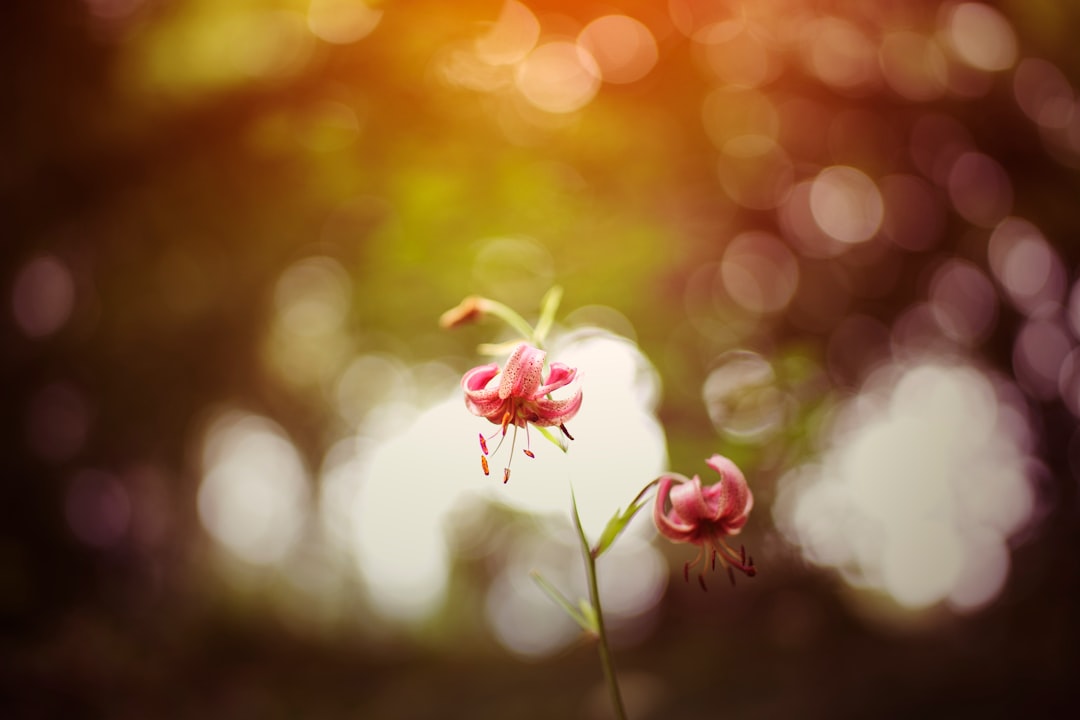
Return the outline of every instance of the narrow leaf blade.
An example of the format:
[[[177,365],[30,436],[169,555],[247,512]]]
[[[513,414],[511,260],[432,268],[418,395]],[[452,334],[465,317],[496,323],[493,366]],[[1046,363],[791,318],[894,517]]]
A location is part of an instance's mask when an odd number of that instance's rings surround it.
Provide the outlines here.
[[[596,634],[597,626],[594,612],[589,616],[577,607],[553,585],[537,571],[531,571],[530,576],[543,591],[560,607],[586,632]],[[581,601],[587,606],[587,601]]]
[[[604,528],[598,541],[591,551],[593,557],[597,558],[611,546],[645,504],[641,502],[635,502],[624,512],[618,510]]]
[[[539,431],[542,436],[560,449],[564,453],[568,452],[569,446],[563,442],[562,435],[556,435],[550,431],[547,427],[533,425],[532,427]]]

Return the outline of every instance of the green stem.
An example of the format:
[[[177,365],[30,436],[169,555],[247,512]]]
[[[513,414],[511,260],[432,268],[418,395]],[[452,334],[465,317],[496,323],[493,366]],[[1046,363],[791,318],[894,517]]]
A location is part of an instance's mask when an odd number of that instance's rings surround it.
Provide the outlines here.
[[[535,332],[532,326],[519,314],[504,304],[490,299],[484,299],[486,312],[501,319],[530,342],[535,342]]]
[[[571,490],[572,497],[573,517],[583,553],[588,578],[590,601],[595,612],[599,654],[610,698],[616,717],[620,720],[628,720],[619,688],[612,655],[608,642],[599,593],[596,569],[596,561],[582,528],[575,501]]]

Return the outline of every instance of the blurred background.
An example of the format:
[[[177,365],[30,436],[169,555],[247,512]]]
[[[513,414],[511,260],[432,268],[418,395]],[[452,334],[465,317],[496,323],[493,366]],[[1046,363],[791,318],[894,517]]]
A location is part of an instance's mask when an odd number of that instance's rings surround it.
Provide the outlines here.
[[[608,712],[596,652],[527,577],[534,568],[573,597],[584,593],[581,564],[566,518],[572,483],[590,534],[663,470],[712,478],[703,458],[721,451],[745,468],[757,503],[742,536],[760,571],[732,588],[719,572],[704,591],[681,576],[695,549],[662,541],[644,512],[599,566],[624,692],[632,718],[1054,717],[1079,709],[1072,683],[1080,658],[1077,475],[1080,456],[1080,286],[1078,282],[1080,119],[1077,3],[1013,0],[998,3],[867,0],[461,0],[56,0],[2,5],[0,194],[7,230],[0,251],[3,472],[0,533],[1,715],[14,718],[604,718]],[[471,293],[506,302],[532,320],[552,284],[566,289],[550,351],[581,372],[585,400],[566,455],[533,435],[534,461],[518,454],[510,483],[481,474],[475,435],[491,426],[465,412],[458,383],[465,369],[488,361],[476,346],[511,337],[493,321],[441,331],[438,316]]]

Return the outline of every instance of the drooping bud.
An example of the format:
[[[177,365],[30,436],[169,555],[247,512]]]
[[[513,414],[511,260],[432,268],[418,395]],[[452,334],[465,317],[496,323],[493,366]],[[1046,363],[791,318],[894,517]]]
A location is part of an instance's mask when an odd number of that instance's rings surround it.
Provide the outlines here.
[[[440,318],[439,325],[445,329],[453,328],[476,321],[482,318],[486,311],[486,299],[476,296],[468,296],[455,307],[443,313]]]

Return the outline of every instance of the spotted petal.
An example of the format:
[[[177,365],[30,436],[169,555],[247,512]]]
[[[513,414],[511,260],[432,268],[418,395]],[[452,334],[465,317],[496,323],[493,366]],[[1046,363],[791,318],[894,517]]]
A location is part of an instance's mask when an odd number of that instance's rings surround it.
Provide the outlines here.
[[[659,481],[656,499],[654,506],[654,521],[661,534],[676,542],[696,542],[698,535],[697,523],[685,520],[678,513],[674,505],[670,509],[666,509],[675,480],[666,476]],[[695,477],[694,483],[681,483],[673,489],[678,490],[687,486],[692,489],[694,485],[700,486],[700,481]]]
[[[705,495],[712,495],[710,505],[715,506],[715,513],[712,518],[713,522],[720,523],[727,534],[737,534],[744,525],[753,506],[753,496],[742,472],[731,460],[718,454],[706,460],[706,464],[721,475],[721,480],[705,490]]]
[[[538,426],[556,426],[564,424],[572,419],[578,411],[582,402],[582,391],[578,390],[571,397],[560,400],[553,400],[542,397],[534,401],[537,418],[531,421]]]
[[[465,392],[465,400],[467,409],[474,414],[484,417],[494,422],[500,422],[503,412],[504,400],[499,397],[498,386],[487,388],[488,384],[499,374],[498,364],[492,363],[471,369],[462,377],[462,385]]]
[[[577,370],[566,365],[560,362],[552,362],[550,366],[550,372],[545,384],[538,388],[536,392],[536,396],[544,396],[571,383],[576,378]]]
[[[498,390],[499,397],[505,400],[510,397],[527,398],[533,398],[541,384],[541,374],[546,353],[534,347],[523,343],[516,348],[506,363]]]

